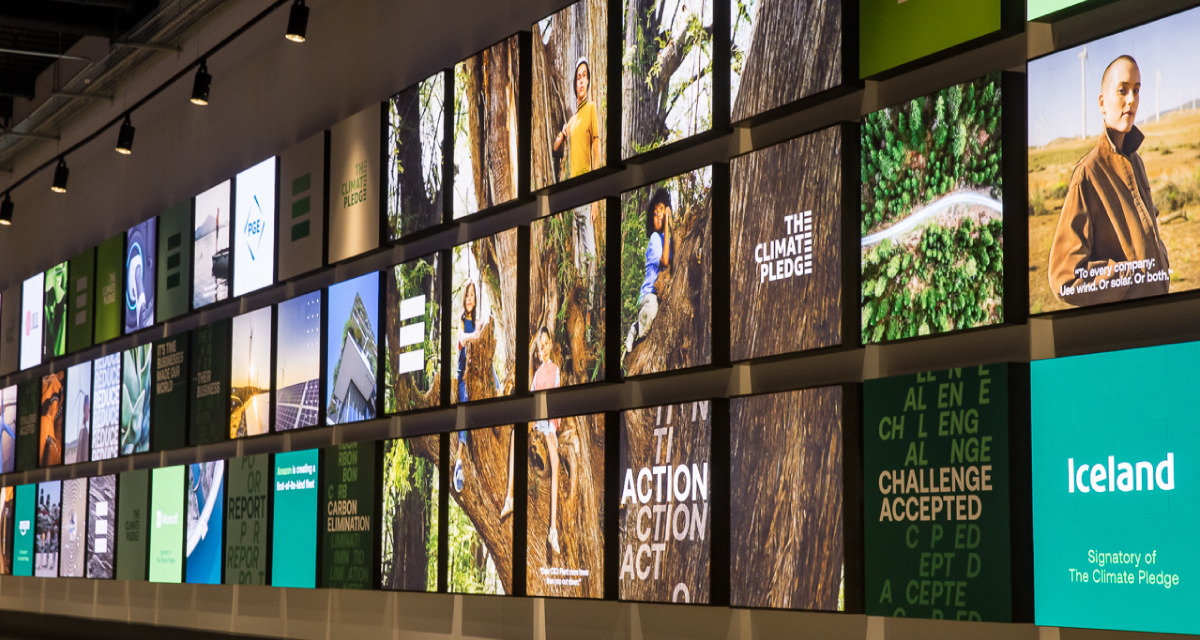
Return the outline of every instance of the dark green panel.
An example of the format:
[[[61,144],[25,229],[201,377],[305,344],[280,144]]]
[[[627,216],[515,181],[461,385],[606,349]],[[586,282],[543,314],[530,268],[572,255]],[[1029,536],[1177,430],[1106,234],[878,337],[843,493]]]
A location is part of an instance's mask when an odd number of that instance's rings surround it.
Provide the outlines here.
[[[150,472],[146,469],[119,474],[117,507],[118,515],[116,526],[116,579],[142,581],[146,580],[147,565],[148,507]]]
[[[192,231],[192,203],[189,199],[184,202],[169,208],[160,214],[158,234],[158,256],[160,264],[157,276],[157,321],[162,322],[188,313],[190,304],[189,285],[191,281],[192,249],[191,235]]]
[[[190,426],[188,443],[193,446],[216,443],[227,439],[229,429],[231,321],[227,319],[205,325],[192,332],[190,386],[191,391]]]
[[[269,532],[268,527],[269,519],[268,498],[271,481],[271,468],[268,454],[233,459],[229,461],[228,478],[226,535],[225,550],[225,584],[266,585]]]
[[[189,392],[188,377],[190,363],[189,356],[189,332],[154,342],[154,361],[155,372],[152,417],[151,447],[155,452],[179,448],[186,446]]]
[[[325,463],[325,476],[322,497],[322,514],[323,550],[320,587],[325,588],[358,589],[373,589],[374,580],[376,528],[375,500],[378,483],[376,479],[376,460],[377,442],[371,441],[350,443],[324,449]]]
[[[25,471],[38,468],[39,457],[38,442],[38,437],[41,403],[42,379],[40,377],[20,383],[18,390],[18,401],[16,467],[17,471]]]
[[[864,531],[866,590],[867,615],[1004,622],[1013,620],[1010,542],[1008,366],[999,364],[866,381],[864,391]]]
[[[93,345],[93,310],[96,268],[96,250],[93,246],[69,261],[68,307],[67,332],[68,352],[73,353]]]
[[[94,333],[95,343],[101,343],[120,336],[123,330],[123,300],[124,232],[103,242],[96,248]]]

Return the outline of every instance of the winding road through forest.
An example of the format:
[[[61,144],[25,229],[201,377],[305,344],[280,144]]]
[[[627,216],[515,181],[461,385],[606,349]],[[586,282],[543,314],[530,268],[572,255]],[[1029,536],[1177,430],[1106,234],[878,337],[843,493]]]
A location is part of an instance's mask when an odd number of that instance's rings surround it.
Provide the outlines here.
[[[866,247],[876,244],[886,239],[904,235],[918,227],[932,216],[954,205],[970,205],[986,207],[999,212],[1003,211],[1003,203],[974,191],[959,191],[947,195],[926,205],[906,218],[886,229],[863,237],[861,241],[861,246]]]

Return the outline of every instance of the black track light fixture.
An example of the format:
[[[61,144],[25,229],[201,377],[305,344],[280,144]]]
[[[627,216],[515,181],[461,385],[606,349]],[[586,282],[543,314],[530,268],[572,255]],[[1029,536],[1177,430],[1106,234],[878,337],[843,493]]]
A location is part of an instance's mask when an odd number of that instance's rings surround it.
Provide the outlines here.
[[[130,155],[132,152],[133,141],[136,130],[131,121],[130,115],[126,114],[125,119],[119,130],[118,139],[115,150],[122,155]]]
[[[12,222],[14,207],[10,194],[6,192],[4,201],[0,203],[0,225],[6,226],[10,226]]]
[[[200,105],[208,105],[209,93],[212,78],[207,69],[206,60],[202,60],[195,76],[192,95],[190,100],[193,104]]]
[[[293,42],[302,43],[306,41],[306,33],[309,13],[309,9],[305,4],[304,0],[296,0],[291,8],[285,38]]]
[[[51,190],[56,193],[66,193],[69,174],[69,169],[63,157],[60,157],[58,164],[55,170]]]

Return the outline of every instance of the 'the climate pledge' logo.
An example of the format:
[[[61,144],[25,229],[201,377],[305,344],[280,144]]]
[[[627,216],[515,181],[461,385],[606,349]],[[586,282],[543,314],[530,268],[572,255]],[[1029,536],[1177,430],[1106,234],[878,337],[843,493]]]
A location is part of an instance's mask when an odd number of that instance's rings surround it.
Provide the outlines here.
[[[800,213],[787,215],[783,217],[786,227],[786,237],[760,243],[755,246],[754,255],[758,266],[760,282],[782,280],[813,273],[813,256],[812,209]]]

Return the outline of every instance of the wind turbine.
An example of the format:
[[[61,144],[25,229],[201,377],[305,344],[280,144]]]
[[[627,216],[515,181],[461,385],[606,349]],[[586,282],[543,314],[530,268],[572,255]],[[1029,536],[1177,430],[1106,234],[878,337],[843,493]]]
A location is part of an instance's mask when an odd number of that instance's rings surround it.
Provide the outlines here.
[[[1162,77],[1161,70],[1160,68],[1155,71],[1156,85],[1155,97],[1156,99],[1156,113],[1155,122],[1158,123],[1160,118],[1160,101],[1161,79]]]
[[[1081,62],[1081,127],[1080,140],[1086,139],[1086,102],[1087,98],[1086,91],[1086,74],[1087,48],[1085,44],[1078,56]]]

